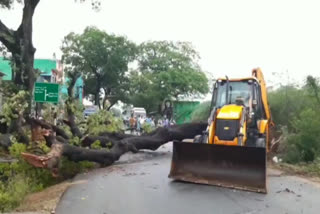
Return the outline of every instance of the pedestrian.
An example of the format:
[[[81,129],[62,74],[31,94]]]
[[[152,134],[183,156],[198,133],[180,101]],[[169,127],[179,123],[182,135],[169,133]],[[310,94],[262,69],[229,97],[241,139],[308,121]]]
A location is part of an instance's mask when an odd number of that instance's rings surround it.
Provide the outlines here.
[[[151,125],[151,121],[152,123],[151,118],[152,117],[147,116],[146,119],[146,121],[145,122],[150,125]]]
[[[155,126],[155,122],[154,117],[150,117],[152,118],[149,120],[151,120],[150,124],[152,125],[150,126],[154,128]]]
[[[131,134],[133,134],[136,124],[136,121],[133,115],[132,114],[129,120],[130,130]]]
[[[165,117],[163,121],[163,127],[165,128],[169,128],[170,124],[170,122],[168,118],[167,118],[165,114]]]
[[[142,124],[143,125],[145,121],[145,117],[144,116],[140,116],[140,124],[142,128]]]
[[[141,116],[139,115],[136,121],[137,121],[137,123],[136,130],[138,135],[140,135],[141,129]]]

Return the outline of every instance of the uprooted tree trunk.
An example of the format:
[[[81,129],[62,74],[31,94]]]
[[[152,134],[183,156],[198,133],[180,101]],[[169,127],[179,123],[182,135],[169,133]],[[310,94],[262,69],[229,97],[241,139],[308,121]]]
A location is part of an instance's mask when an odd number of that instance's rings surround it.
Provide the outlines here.
[[[60,160],[62,156],[66,157],[70,160],[75,162],[82,161],[91,161],[102,164],[104,166],[109,166],[120,158],[120,156],[129,151],[135,153],[143,149],[152,150],[156,150],[162,145],[170,141],[180,141],[187,138],[193,138],[197,135],[201,134],[207,128],[207,123],[187,123],[189,124],[177,125],[167,128],[158,128],[152,135],[140,136],[136,136],[124,135],[122,139],[114,142],[111,151],[90,149],[75,146],[58,141],[51,131],[45,133],[48,146],[51,145],[51,150],[47,155],[39,156],[27,153],[22,154],[26,161],[36,167],[46,168],[51,169],[54,175],[57,172]]]

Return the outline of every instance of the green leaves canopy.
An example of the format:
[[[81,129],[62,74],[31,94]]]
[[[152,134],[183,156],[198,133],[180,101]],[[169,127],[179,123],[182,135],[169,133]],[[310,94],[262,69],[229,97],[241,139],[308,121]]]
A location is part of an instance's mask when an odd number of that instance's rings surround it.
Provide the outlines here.
[[[320,112],[319,93],[320,95],[319,86],[319,80],[311,76],[308,75],[305,86],[300,88],[292,86],[285,86],[269,93],[269,101],[273,119],[278,127],[282,126],[287,127],[288,133],[284,132],[286,144],[284,144],[285,148],[284,160],[289,163],[306,162],[314,161],[320,158]]]
[[[130,101],[136,106],[140,106],[144,107],[149,111],[156,111],[159,104],[166,98],[173,98],[177,99],[182,96],[193,96],[208,93],[208,80],[205,74],[201,70],[198,64],[199,57],[197,52],[193,48],[190,43],[182,42],[155,41],[151,42],[142,43],[139,48],[138,63],[138,69],[130,74],[131,84],[130,92],[132,96]]]
[[[93,27],[87,27],[82,34],[71,33],[65,37],[62,48],[63,54],[63,61],[67,64],[69,72],[77,72],[83,74],[86,95],[93,94],[95,97],[96,105],[100,104],[100,99],[99,94],[101,89],[104,90],[106,97],[111,103],[115,103],[116,101],[125,99],[126,93],[125,85],[128,80],[125,74],[128,70],[128,64],[135,58],[136,50],[136,45],[125,38],[126,37],[112,35]]]

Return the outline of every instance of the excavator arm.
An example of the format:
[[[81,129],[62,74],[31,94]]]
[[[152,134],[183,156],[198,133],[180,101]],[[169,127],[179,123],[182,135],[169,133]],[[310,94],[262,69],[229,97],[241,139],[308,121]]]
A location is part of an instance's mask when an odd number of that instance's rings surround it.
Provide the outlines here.
[[[271,122],[271,115],[269,106],[267,96],[267,90],[266,85],[263,74],[260,68],[257,68],[252,70],[252,76],[256,78],[259,82],[261,90],[261,96],[264,110],[266,115],[266,119]]]
[[[252,76],[256,78],[259,81],[261,93],[261,98],[264,110],[266,117],[267,122],[266,127],[266,141],[267,145],[266,146],[268,152],[269,150],[270,144],[269,146],[270,138],[270,128],[274,126],[274,124],[272,120],[270,108],[268,102],[267,93],[267,89],[263,74],[260,68],[257,68],[252,70]]]

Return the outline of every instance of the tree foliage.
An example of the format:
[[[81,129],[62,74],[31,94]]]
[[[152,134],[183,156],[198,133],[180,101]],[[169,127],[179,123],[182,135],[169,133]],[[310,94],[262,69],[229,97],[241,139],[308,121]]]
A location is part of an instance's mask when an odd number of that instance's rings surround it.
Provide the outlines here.
[[[128,64],[134,59],[136,50],[135,45],[124,37],[109,34],[94,27],[87,27],[82,34],[69,33],[64,39],[62,48],[63,54],[63,60],[70,72],[75,72],[81,74],[84,80],[85,90],[86,95],[91,94],[95,96],[95,104],[100,106],[100,91],[103,90],[105,95],[105,100],[108,100],[111,105],[120,100],[124,101],[126,98],[126,87],[128,80],[125,74],[128,70]]]
[[[0,115],[4,117],[2,118],[1,123],[6,123],[9,127],[13,119],[18,119],[18,117],[23,115],[25,111],[28,107],[28,103],[25,102],[26,98],[26,97],[28,93],[24,91],[19,91],[18,93],[11,97],[3,104],[2,111],[0,114]]]
[[[111,133],[115,132],[119,132],[123,130],[124,130],[124,126],[122,120],[119,118],[114,117],[111,112],[105,110],[101,110],[97,113],[92,115],[88,118],[87,125],[87,133],[90,135],[99,135],[100,133],[107,132]]]
[[[304,89],[300,89],[290,85],[284,86],[274,91],[268,93],[270,107],[272,114],[273,119],[275,123],[279,126],[287,126],[290,132],[293,129],[291,121],[304,109],[311,105],[312,99],[310,99],[308,91]]]
[[[208,80],[198,64],[199,56],[190,43],[184,42],[153,41],[142,43],[139,48],[138,63],[138,69],[130,73],[131,84],[130,91],[131,97],[132,95],[131,102],[136,106],[140,106],[145,107],[148,111],[157,110],[159,104],[166,98],[172,98],[177,99],[182,96],[186,97],[204,94],[208,92]]]
[[[0,8],[5,9],[11,9],[15,2],[23,4],[22,17],[21,23],[16,30],[13,30],[0,20],[0,41],[7,51],[11,53],[10,59],[11,63],[12,73],[13,80],[17,88],[21,90],[27,90],[32,93],[37,74],[36,70],[34,68],[34,57],[36,49],[33,45],[33,18],[35,10],[40,1],[41,0],[0,0]],[[94,10],[99,10],[100,6],[100,0],[91,0],[91,5]],[[80,2],[85,2],[85,0],[80,0]]]
[[[306,109],[302,110],[300,114],[295,117],[292,122],[293,126],[295,130],[293,135],[291,135],[288,139],[289,146],[294,150],[288,155],[286,159],[289,162],[298,162],[302,161],[307,162],[314,161],[317,157],[320,158],[320,112],[307,107]]]
[[[25,144],[19,143],[15,140],[14,140],[12,145],[9,149],[11,157],[17,158],[17,161],[10,163],[0,163],[0,211],[8,211],[16,207],[26,194],[37,191],[41,190],[44,188],[57,182],[51,175],[47,170],[36,168],[33,167],[23,160],[21,156],[21,152],[25,152],[28,148]]]
[[[288,132],[286,138],[284,156],[284,160],[291,163],[306,162],[311,162],[320,157],[320,103],[318,102],[319,84],[317,78],[311,76],[307,76],[306,83],[303,87],[299,88],[292,86],[284,86],[274,91],[269,93],[269,101],[273,119],[278,127],[287,127]]]

